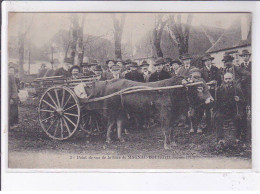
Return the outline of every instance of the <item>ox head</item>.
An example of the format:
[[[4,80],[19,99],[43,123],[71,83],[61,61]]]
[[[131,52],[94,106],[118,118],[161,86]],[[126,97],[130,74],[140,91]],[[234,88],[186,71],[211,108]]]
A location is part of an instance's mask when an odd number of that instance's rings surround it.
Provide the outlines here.
[[[193,85],[188,85],[188,97],[191,105],[198,106],[205,103],[206,104],[208,104],[214,101],[214,100],[209,91],[208,86],[207,86],[205,81],[201,78],[202,79],[196,79],[198,80],[191,82],[195,84]],[[196,84],[197,83],[199,84]]]

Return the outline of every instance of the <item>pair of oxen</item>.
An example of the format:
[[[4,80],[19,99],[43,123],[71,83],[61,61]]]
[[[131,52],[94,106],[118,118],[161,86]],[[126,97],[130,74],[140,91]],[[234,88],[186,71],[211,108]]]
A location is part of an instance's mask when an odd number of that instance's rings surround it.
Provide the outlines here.
[[[172,146],[176,145],[173,135],[174,128],[182,115],[187,114],[188,109],[192,107],[195,109],[203,105],[211,103],[214,99],[212,97],[204,80],[196,80],[201,83],[191,85],[184,81],[183,77],[171,77],[173,78],[155,82],[144,83],[136,82],[124,79],[101,81],[94,83],[92,88],[85,88],[85,91],[88,97],[88,100],[99,98],[99,97],[110,96],[110,97],[96,102],[86,103],[87,109],[91,110],[102,110],[102,114],[108,119],[108,125],[106,142],[111,142],[111,135],[113,126],[116,125],[117,129],[117,134],[120,141],[124,141],[122,134],[122,128],[126,118],[127,112],[133,115],[142,118],[138,120],[142,120],[145,118],[149,118],[151,113],[155,115],[152,117],[158,121],[164,134],[164,148],[168,149]],[[137,87],[142,87],[157,88],[170,86],[174,86],[177,85],[182,85],[184,86],[171,89],[147,90],[135,92],[119,95],[111,95],[128,88]],[[192,122],[200,122],[195,117]]]

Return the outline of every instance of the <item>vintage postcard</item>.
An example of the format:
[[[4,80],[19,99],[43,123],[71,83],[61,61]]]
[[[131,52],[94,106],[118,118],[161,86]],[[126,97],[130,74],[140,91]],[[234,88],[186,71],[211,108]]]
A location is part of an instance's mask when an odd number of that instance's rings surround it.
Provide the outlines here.
[[[148,12],[80,12],[8,12],[8,19],[8,109],[8,169],[248,169],[252,169],[251,112],[251,69],[253,64],[251,60],[252,46],[252,14],[248,12],[206,12]]]

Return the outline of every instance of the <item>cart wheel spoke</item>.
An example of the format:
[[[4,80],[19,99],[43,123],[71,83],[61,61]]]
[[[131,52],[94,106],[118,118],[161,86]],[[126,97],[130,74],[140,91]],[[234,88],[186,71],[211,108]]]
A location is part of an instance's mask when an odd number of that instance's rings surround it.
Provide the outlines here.
[[[75,104],[66,109],[63,111],[66,111],[72,108],[77,106],[77,104]]]
[[[59,124],[59,120],[58,119],[57,123],[54,133],[54,135],[52,136],[56,137],[56,135],[58,128]]]
[[[49,117],[44,119],[44,120],[41,121],[43,122],[50,119],[54,117],[54,115],[53,115]]]
[[[53,90],[55,91],[55,95],[57,100],[58,106],[58,107],[62,107],[60,105],[60,101],[59,101],[57,89]]]
[[[63,122],[62,118],[60,118],[61,128],[61,138],[63,138]]]
[[[63,107],[64,100],[65,96],[65,91],[66,90],[62,89],[62,98],[61,107]]]
[[[71,94],[65,103],[63,107],[64,109],[71,98]]]
[[[67,113],[63,113],[66,115],[75,116],[73,117],[78,117],[78,115],[77,114]]]
[[[58,119],[56,118],[51,124],[46,131],[48,132],[56,121]]]
[[[42,109],[38,110],[41,112],[48,112],[53,113],[54,111]]]
[[[77,126],[73,121],[71,121],[70,117],[69,119],[66,115],[63,115],[65,119],[67,119],[74,127],[78,127]]]
[[[69,128],[68,124],[64,118],[63,119],[63,120],[67,129],[67,130],[69,133],[70,135],[71,133],[71,132]]]
[[[55,110],[56,110],[56,107],[55,107],[49,103],[45,100],[41,100],[48,105]]]
[[[49,92],[47,92],[48,96],[49,96],[53,103],[56,107],[57,109],[58,107],[58,106]]]

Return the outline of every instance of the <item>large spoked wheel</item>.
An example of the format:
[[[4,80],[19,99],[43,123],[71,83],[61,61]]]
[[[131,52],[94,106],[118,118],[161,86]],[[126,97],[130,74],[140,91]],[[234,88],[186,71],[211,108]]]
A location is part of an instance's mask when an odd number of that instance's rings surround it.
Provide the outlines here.
[[[53,139],[59,140],[63,140],[67,139],[73,135],[77,129],[79,125],[80,121],[80,105],[77,97],[73,91],[69,88],[65,86],[54,86],[45,91],[40,100],[39,108],[38,113],[39,111],[39,119],[41,127],[48,136]]]
[[[102,116],[97,112],[93,110],[91,111],[86,111],[82,114],[81,121],[79,128],[83,131],[89,134],[90,135],[97,135],[104,132],[106,128],[106,122]]]

